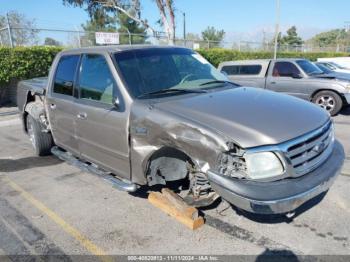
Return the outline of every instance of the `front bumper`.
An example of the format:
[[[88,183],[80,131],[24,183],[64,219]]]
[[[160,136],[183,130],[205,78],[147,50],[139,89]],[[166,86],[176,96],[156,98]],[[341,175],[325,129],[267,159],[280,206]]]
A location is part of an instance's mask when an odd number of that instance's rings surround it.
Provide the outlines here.
[[[281,214],[291,212],[309,200],[328,190],[340,172],[344,161],[345,155],[342,145],[337,141],[335,141],[333,152],[323,164],[313,171],[307,174],[297,178],[289,178],[278,181],[270,182],[259,182],[232,178],[224,176],[210,170],[208,172],[208,178],[213,189],[223,198],[232,204],[242,209],[253,213],[266,214]]]

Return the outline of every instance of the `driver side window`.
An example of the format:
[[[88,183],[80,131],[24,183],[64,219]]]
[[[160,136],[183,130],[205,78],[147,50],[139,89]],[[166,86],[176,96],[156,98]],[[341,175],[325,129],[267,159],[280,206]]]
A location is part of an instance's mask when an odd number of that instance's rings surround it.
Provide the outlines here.
[[[275,77],[292,77],[300,74],[300,72],[298,68],[292,63],[288,62],[276,62],[274,66],[272,76]]]
[[[113,76],[110,71],[109,67],[106,60],[102,55],[94,54],[85,54],[82,59],[79,77],[80,99],[85,99],[92,100],[108,104],[113,104],[114,90],[116,89],[115,82]]]

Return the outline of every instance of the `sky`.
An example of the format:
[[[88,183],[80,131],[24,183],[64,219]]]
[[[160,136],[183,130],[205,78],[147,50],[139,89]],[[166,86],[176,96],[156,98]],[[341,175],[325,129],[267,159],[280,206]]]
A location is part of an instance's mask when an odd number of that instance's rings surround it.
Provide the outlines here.
[[[275,6],[276,0],[175,0],[175,5],[177,9],[177,36],[182,38],[182,25],[183,21],[181,11],[186,13],[187,32],[199,34],[208,26],[213,26],[218,29],[223,29],[226,33],[225,41],[235,41],[239,40],[254,41],[260,41],[265,31],[267,38],[272,37],[274,31],[275,21]],[[305,39],[307,39],[320,32],[331,29],[344,27],[346,21],[350,21],[350,0],[281,0],[281,30],[284,31],[292,25],[296,26],[300,35]],[[35,19],[37,27],[70,29],[75,30],[88,19],[88,15],[84,9],[64,6],[61,0],[0,0],[0,16],[13,9],[24,14],[29,18]],[[142,8],[142,17],[147,19],[151,25],[157,27],[156,22],[159,18],[159,14],[154,0],[141,0]]]

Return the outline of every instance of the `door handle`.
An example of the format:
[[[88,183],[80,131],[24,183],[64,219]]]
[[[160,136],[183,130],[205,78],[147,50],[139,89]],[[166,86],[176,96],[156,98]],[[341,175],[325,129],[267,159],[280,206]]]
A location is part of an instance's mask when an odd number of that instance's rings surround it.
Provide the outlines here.
[[[79,113],[77,116],[77,118],[83,120],[87,119],[87,114],[85,113]]]
[[[53,110],[57,109],[56,108],[56,104],[50,104],[50,108]]]
[[[274,82],[270,82],[270,84],[276,84],[276,82],[272,81]]]

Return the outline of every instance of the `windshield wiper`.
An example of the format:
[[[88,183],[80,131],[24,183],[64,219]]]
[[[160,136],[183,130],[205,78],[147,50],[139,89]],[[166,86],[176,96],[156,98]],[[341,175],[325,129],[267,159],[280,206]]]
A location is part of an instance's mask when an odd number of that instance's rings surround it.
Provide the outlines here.
[[[229,81],[221,80],[213,80],[200,84],[200,86],[209,85],[209,84],[222,83],[222,84],[231,83]]]
[[[156,95],[166,94],[179,93],[206,93],[206,91],[204,90],[185,89],[177,89],[173,88],[175,89],[164,89],[152,92],[142,94],[137,97],[138,98],[146,97]]]

